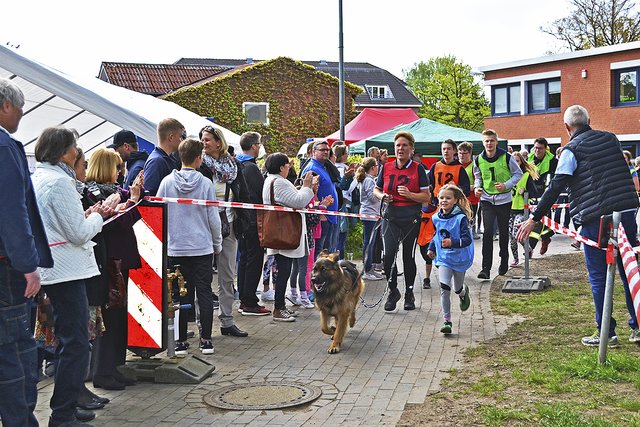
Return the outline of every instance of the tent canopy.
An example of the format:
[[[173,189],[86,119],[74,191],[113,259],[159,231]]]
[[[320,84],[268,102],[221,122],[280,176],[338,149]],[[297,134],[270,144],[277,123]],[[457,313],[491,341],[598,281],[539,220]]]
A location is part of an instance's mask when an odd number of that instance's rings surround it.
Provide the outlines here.
[[[483,149],[481,133],[476,132],[450,126],[424,118],[421,118],[409,124],[397,126],[387,131],[362,140],[349,146],[350,154],[365,154],[370,147],[374,146],[383,149],[387,149],[391,156],[394,152],[394,137],[397,132],[404,131],[409,132],[414,136],[416,144],[415,150],[425,156],[430,156],[441,157],[441,143],[447,139],[450,139],[458,143],[465,141],[473,143],[473,154],[479,154]],[[506,149],[506,139],[499,139],[498,145],[502,148]]]
[[[385,131],[397,125],[410,123],[419,118],[411,108],[364,108],[362,112],[345,126],[345,143],[348,145],[352,143],[369,137]],[[326,137],[327,141],[331,144],[340,139],[340,132],[339,130]]]
[[[38,137],[44,128],[61,125],[76,129],[80,135],[78,145],[86,152],[108,144],[115,133],[122,129],[132,130],[138,137],[151,142],[150,149],[157,143],[156,126],[162,119],[171,117],[180,121],[185,127],[189,135],[197,135],[201,128],[212,123],[208,120],[173,103],[112,85],[96,78],[86,78],[74,77],[27,58],[4,46],[0,46],[0,77],[11,79],[21,88],[25,96],[24,114],[17,132],[12,136],[23,143],[27,154],[32,154]],[[239,151],[239,135],[217,125],[212,124],[222,130],[228,143]]]

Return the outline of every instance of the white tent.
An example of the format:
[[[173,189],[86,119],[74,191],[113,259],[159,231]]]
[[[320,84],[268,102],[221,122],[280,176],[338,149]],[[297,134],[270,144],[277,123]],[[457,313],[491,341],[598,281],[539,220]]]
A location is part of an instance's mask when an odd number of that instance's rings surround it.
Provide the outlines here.
[[[4,46],[0,46],[0,77],[12,79],[24,92],[26,100],[24,108],[24,116],[14,138],[23,143],[28,154],[33,153],[36,140],[45,127],[61,125],[75,129],[80,133],[79,146],[86,152],[109,143],[113,135],[121,129],[127,129],[155,145],[157,141],[156,130],[157,123],[162,119],[170,117],[179,120],[185,127],[189,135],[197,135],[200,129],[207,125],[213,125],[222,130],[228,143],[236,148],[239,153],[239,135],[212,123],[208,120],[174,103],[109,84],[97,78],[74,77],[27,58]]]

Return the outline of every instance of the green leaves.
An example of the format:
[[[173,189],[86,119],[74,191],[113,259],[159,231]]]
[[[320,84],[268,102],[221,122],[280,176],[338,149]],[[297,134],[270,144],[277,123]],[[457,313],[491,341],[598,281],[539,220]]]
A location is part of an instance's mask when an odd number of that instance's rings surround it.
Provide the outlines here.
[[[458,61],[456,57],[452,55],[447,56],[430,58],[427,63],[423,62],[416,63],[413,68],[404,71],[407,84],[423,105],[418,114],[423,117],[449,125],[476,131],[483,130],[484,117],[490,114],[489,103],[485,96],[480,82],[475,81],[470,66]]]

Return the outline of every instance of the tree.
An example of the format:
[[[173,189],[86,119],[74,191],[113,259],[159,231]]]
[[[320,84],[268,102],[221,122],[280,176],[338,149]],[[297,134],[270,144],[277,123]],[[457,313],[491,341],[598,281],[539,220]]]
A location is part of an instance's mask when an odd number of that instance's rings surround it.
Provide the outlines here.
[[[404,71],[406,82],[416,96],[423,104],[417,115],[445,124],[476,131],[483,130],[484,117],[490,114],[489,101],[485,98],[482,86],[475,80],[470,67],[457,60],[454,55],[432,58],[426,63],[422,62],[414,64],[413,68]]]
[[[602,46],[612,45],[640,40],[640,12],[634,0],[569,0],[573,8],[569,16],[554,21],[539,29],[543,32],[552,35],[572,51],[582,50]]]

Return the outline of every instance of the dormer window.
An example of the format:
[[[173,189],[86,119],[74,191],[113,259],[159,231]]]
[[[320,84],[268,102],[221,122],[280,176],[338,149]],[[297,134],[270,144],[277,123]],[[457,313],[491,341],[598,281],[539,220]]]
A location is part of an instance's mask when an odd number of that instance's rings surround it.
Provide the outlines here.
[[[390,90],[389,85],[365,85],[366,90],[372,100],[377,99],[394,99],[394,97]]]

